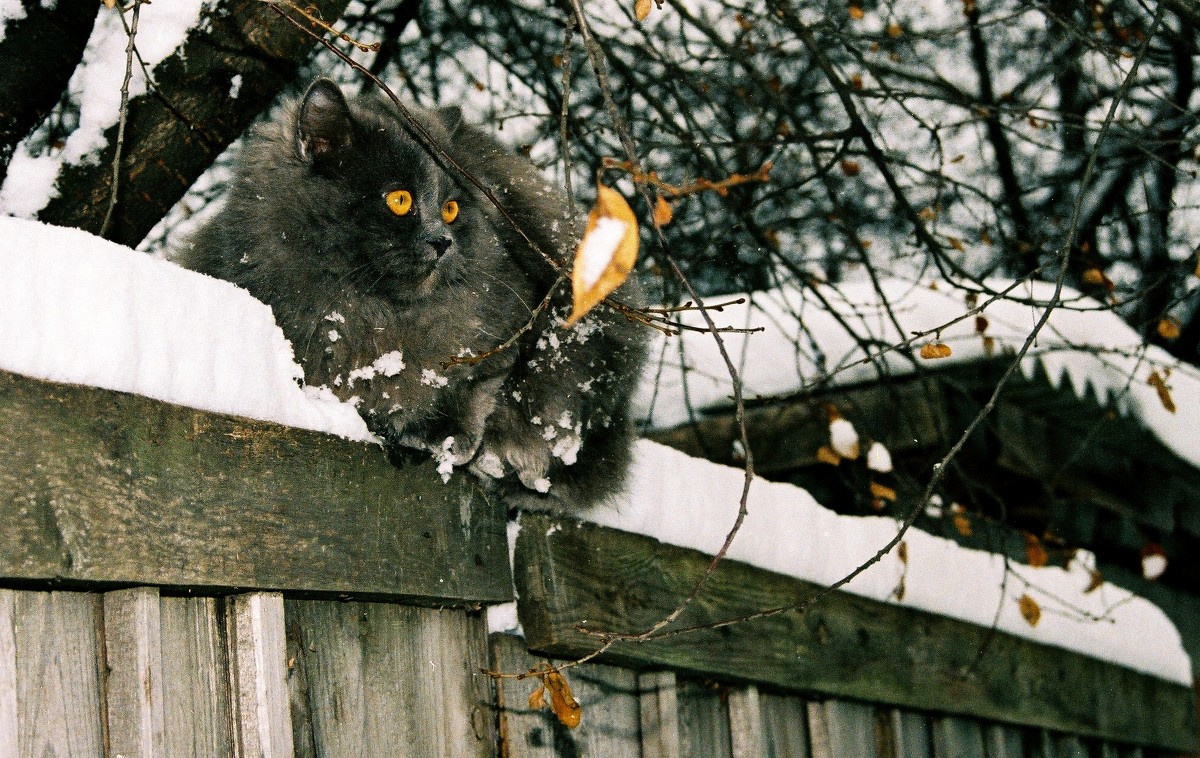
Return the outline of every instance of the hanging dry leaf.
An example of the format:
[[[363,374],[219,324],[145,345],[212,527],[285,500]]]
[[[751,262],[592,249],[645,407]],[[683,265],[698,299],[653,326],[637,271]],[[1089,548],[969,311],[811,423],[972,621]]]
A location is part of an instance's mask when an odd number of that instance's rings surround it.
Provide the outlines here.
[[[1179,319],[1172,316],[1167,316],[1159,321],[1157,325],[1157,333],[1164,339],[1169,341],[1178,339],[1181,335],[1182,324]]]
[[[877,499],[889,501],[895,501],[897,498],[897,494],[894,488],[871,481],[869,485],[870,493]]]
[[[638,250],[638,225],[634,213],[620,193],[601,184],[598,188],[597,201],[589,215],[585,233],[577,248],[572,273],[573,295],[573,310],[563,327],[569,328],[626,280],[636,261]]]
[[[649,15],[652,4],[652,0],[636,0],[635,7],[635,15],[638,21],[643,21]]]
[[[887,26],[886,32],[889,37],[896,38],[900,37],[903,33],[903,29],[898,23],[892,22]]]
[[[1169,389],[1163,376],[1156,370],[1153,369],[1146,383],[1155,388],[1161,403],[1166,410],[1171,413],[1176,413],[1176,407]]]
[[[1018,604],[1021,615],[1032,627],[1036,627],[1041,618],[1041,611],[1040,607],[1036,601],[1027,595],[1023,594],[1018,600]]]
[[[1026,547],[1026,557],[1029,565],[1035,567],[1041,567],[1047,565],[1049,557],[1041,540],[1036,535],[1029,533],[1025,533]]]
[[[987,318],[983,316],[977,316],[975,319],[975,329],[977,333],[982,334],[986,331],[989,325],[989,322]]]
[[[1115,285],[1101,269],[1097,268],[1090,268],[1083,271],[1081,275],[1081,279],[1084,284],[1096,286],[1103,286],[1110,291],[1115,289]]]
[[[579,704],[573,697],[569,684],[560,672],[552,670],[543,675],[543,682],[550,693],[552,710],[563,725],[572,729],[580,725],[582,712]]]
[[[857,161],[851,160],[844,160],[840,162],[840,167],[845,176],[852,177],[859,175],[861,171],[861,166]]]
[[[964,537],[970,537],[973,532],[972,524],[966,513],[962,512],[954,512],[952,518],[953,524],[958,532]]]
[[[673,217],[673,211],[671,206],[660,194],[656,201],[653,216],[653,223],[656,228],[660,228],[665,226],[670,223]]]
[[[902,602],[905,596],[906,590],[906,578],[901,575],[896,587],[893,591],[893,596],[897,602]]]
[[[528,702],[531,710],[538,710],[543,708],[546,706],[545,695],[545,685],[540,685],[530,694]]]
[[[919,356],[924,359],[939,359],[949,357],[952,353],[951,347],[943,343],[927,343],[920,348]]]
[[[835,466],[840,465],[841,458],[829,445],[822,445],[818,450],[816,454],[817,461],[823,463]]]
[[[897,556],[901,563],[906,564],[908,563],[908,546],[906,541],[901,541],[897,546]]]

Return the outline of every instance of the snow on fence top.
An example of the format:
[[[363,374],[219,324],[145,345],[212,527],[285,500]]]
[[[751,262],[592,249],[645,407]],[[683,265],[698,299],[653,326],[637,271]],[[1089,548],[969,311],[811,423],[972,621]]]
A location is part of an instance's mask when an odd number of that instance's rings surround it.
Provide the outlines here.
[[[871,282],[818,286],[811,291],[786,288],[743,296],[747,301],[710,313],[718,326],[745,329],[765,328],[761,333],[722,333],[725,346],[740,374],[746,398],[786,396],[822,381],[843,385],[911,372],[918,361],[932,368],[1017,351],[1033,329],[1055,291],[1052,283],[987,280],[984,286],[995,292],[1008,290],[1006,298],[992,301],[986,293],[973,296],[944,282],[934,285],[884,280],[877,290]],[[1122,412],[1131,413],[1181,459],[1200,466],[1200,369],[1181,362],[1157,346],[1150,346],[1110,308],[1065,287],[1061,306],[1055,310],[1021,367],[1030,376],[1039,361],[1055,383],[1065,375],[1081,397],[1090,385],[1101,401],[1111,397]],[[671,427],[708,408],[732,405],[732,382],[711,335],[687,330],[678,338],[659,337],[652,355],[662,355],[665,365],[644,383],[637,400],[637,415],[655,427]],[[950,356],[938,359],[919,358],[919,348],[930,343],[949,346]],[[903,342],[917,333],[924,334],[906,348],[879,354],[882,347]],[[705,326],[699,312],[686,311],[679,320],[696,327]],[[1167,409],[1161,391],[1169,393],[1175,410]],[[713,304],[728,303],[740,296],[713,298]],[[877,359],[865,360],[865,344]]]
[[[0,369],[44,379],[135,393],[186,406],[262,419],[362,440],[371,438],[352,406],[297,385],[300,370],[268,307],[234,286],[71,229],[0,216]],[[1156,606],[1109,584],[1084,594],[1090,576],[1085,555],[1064,569],[1017,567],[1005,583],[1003,559],[913,530],[908,536],[907,568],[893,553],[847,586],[850,591],[887,601],[904,575],[904,604],[988,626],[996,616],[1001,629],[1184,683],[1191,683],[1191,666],[1175,627]],[[896,535],[894,519],[839,516],[822,507],[803,488],[755,480],[749,500],[749,516],[728,556],[766,569],[827,585],[839,579]],[[711,553],[719,547],[735,516],[743,473],[642,440],[638,445],[627,495],[586,515],[591,521]],[[734,326],[769,324],[770,331],[752,337],[725,335],[751,394],[785,393],[854,359],[854,342],[833,327],[833,318],[798,293],[784,292],[756,298],[754,307],[727,308],[720,320]],[[1059,312],[1051,322],[1053,328],[1039,344],[1038,358],[1055,374],[1061,367],[1079,390],[1085,380],[1107,390],[1123,389],[1134,374],[1125,403],[1184,458],[1198,462],[1181,430],[1141,385],[1150,364],[1175,365],[1153,349],[1144,349],[1130,330],[1111,314]],[[687,334],[679,343],[666,342],[670,356],[683,346],[689,395],[694,408],[727,402],[728,380],[708,336]],[[883,286],[905,331],[934,327],[967,310],[959,296],[893,282]],[[898,334],[868,290],[844,288],[835,300],[842,315],[880,339],[894,341]],[[1039,314],[1034,307],[995,303],[985,313],[997,348],[1020,340]],[[681,373],[667,371],[660,377],[652,417],[662,425],[687,418]],[[983,355],[982,339],[972,318],[941,333],[957,361]],[[1195,420],[1198,378],[1191,368],[1175,366],[1170,378],[1182,418]],[[1014,598],[1029,593],[1046,611],[1035,628],[1020,618]],[[871,378],[875,369],[861,365],[837,375],[839,382]],[[1066,345],[1104,347],[1117,352],[1097,354],[1059,349]],[[900,371],[908,359],[892,354],[888,363]],[[1035,284],[1031,295],[1042,300],[1048,293]]]

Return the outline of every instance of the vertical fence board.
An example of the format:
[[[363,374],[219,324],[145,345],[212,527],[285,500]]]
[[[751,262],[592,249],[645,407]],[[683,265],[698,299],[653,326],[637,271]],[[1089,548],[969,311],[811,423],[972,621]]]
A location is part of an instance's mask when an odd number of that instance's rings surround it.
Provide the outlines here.
[[[980,723],[968,719],[953,717],[934,718],[933,731],[935,754],[938,758],[977,758],[984,755],[983,731]]]
[[[677,690],[681,750],[683,755],[692,758],[731,758],[732,754],[728,714],[718,690],[693,681],[680,681]]]
[[[891,710],[889,717],[893,747],[895,758],[932,758],[933,752],[929,719],[923,714],[902,710]]]
[[[1058,735],[1054,738],[1055,754],[1056,758],[1088,758],[1088,751],[1082,741],[1078,737],[1071,735]]]
[[[731,751],[733,758],[762,758],[766,751],[763,716],[761,709],[759,690],[754,686],[732,688],[728,693],[728,703],[731,741]]]
[[[401,744],[424,756],[486,756],[492,748],[491,686],[480,670],[486,666],[486,633],[478,615],[456,610],[437,610],[382,603],[291,600],[286,602],[288,658],[293,667],[289,683],[294,738],[298,755],[340,756],[391,755]]]
[[[18,756],[17,732],[18,728],[18,705],[16,667],[15,605],[15,593],[11,590],[0,589],[0,756]]]
[[[514,680],[507,679],[498,681],[497,693],[502,709],[500,714],[502,739],[501,755],[511,758],[555,758],[559,756],[634,757],[641,755],[640,740],[641,699],[636,675],[632,671],[599,664],[585,664],[568,669],[564,674],[582,711],[581,723],[573,730],[561,725],[548,708],[533,710],[528,706],[529,696],[538,686],[537,679]],[[494,670],[506,673],[520,673],[536,667],[545,660],[528,654],[521,639],[508,635],[497,634],[490,637]]]
[[[103,606],[105,659],[108,671],[105,681],[105,697],[109,752],[124,758],[154,758],[163,754],[164,715],[163,710],[159,593],[156,588],[139,587],[103,593]]]
[[[229,597],[227,621],[230,652],[230,683],[234,715],[234,729],[236,753],[240,758],[290,758],[294,755],[287,693],[283,599],[279,593],[251,593]]]
[[[1023,758],[1024,754],[1021,733],[1018,728],[1006,725],[992,724],[985,727],[985,737],[988,758]]]
[[[641,758],[682,758],[680,739],[676,676],[671,671],[643,672],[638,675],[638,683],[640,712]]]
[[[104,755],[103,710],[101,691],[101,654],[97,631],[100,615],[99,596],[89,593],[20,591],[15,593],[14,608],[17,670],[18,754],[22,758],[93,758]]]
[[[232,706],[230,697],[229,658],[219,606],[224,602],[205,597],[187,598],[163,597],[160,601],[160,614],[165,755],[171,758],[204,758],[233,755]]]
[[[866,758],[876,755],[876,744],[874,710],[871,706],[849,701],[828,700],[823,702],[811,702],[808,707],[810,733],[812,737],[813,758],[842,758],[846,756],[859,756]]]
[[[769,758],[810,758],[807,712],[806,702],[798,696],[760,692],[759,698],[764,730],[765,755]]]

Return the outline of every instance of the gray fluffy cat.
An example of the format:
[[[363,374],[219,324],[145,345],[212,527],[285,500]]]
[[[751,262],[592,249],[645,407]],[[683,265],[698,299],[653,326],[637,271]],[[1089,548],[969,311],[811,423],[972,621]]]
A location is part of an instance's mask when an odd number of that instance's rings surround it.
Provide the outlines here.
[[[308,384],[327,386],[342,399],[354,399],[371,429],[390,444],[429,451],[444,474],[463,464],[488,481],[498,481],[523,504],[570,510],[597,502],[621,487],[633,436],[626,409],[644,357],[641,328],[603,305],[570,330],[560,328],[569,304],[569,287],[558,286],[551,304],[514,345],[475,364],[447,364],[452,358],[483,354],[522,330],[558,275],[475,187],[416,138],[392,103],[372,94],[348,101],[335,84],[321,78],[280,119],[259,129],[245,144],[226,203],[178,255],[184,266],[236,283],[272,307],[277,322],[292,343]],[[541,251],[564,263],[575,245],[574,226],[559,192],[546,184],[531,164],[505,151],[495,139],[462,123],[458,109],[412,112],[455,162],[490,187],[508,213]],[[633,285],[626,285],[617,297],[634,299]]]

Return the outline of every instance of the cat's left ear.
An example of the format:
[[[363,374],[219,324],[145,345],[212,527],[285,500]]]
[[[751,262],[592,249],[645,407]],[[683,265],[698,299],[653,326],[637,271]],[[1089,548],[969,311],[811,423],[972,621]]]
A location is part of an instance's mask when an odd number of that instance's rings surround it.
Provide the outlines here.
[[[296,147],[301,157],[315,164],[325,161],[350,144],[352,129],[350,110],[344,95],[335,83],[328,79],[320,78],[311,85],[305,95],[296,116]]]
[[[461,108],[454,106],[449,106],[438,109],[437,113],[439,117],[448,133],[452,136],[458,131],[463,122],[463,116]]]

